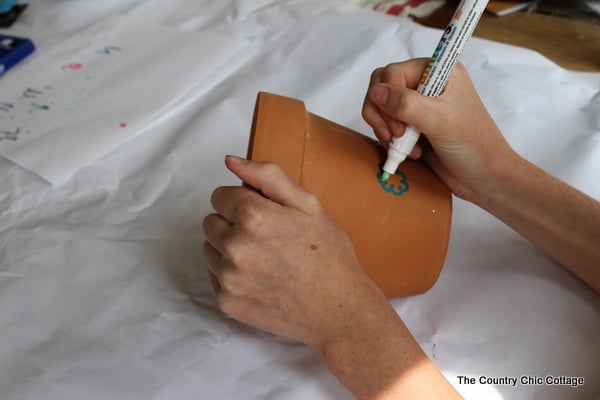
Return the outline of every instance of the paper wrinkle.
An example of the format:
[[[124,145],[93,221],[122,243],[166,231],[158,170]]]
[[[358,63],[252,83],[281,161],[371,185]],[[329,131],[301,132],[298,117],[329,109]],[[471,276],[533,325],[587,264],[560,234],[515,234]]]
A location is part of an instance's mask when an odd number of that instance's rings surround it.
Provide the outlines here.
[[[589,135],[597,138],[600,131],[600,90],[596,90],[593,96],[592,96],[587,104],[583,104],[581,108],[581,112],[584,118],[588,118],[587,119],[590,125]]]

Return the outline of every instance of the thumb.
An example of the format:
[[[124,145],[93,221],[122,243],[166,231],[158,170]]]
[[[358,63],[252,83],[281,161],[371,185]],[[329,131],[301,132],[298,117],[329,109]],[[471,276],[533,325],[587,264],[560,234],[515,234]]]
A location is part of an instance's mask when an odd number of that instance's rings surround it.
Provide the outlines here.
[[[423,133],[427,133],[429,137],[440,131],[442,124],[440,105],[434,98],[422,95],[418,91],[402,86],[390,84],[378,84],[369,89],[368,97],[375,103],[382,113],[405,124],[413,126]]]
[[[246,159],[234,156],[228,155],[225,160],[227,168],[237,176],[245,183],[262,193],[262,195],[271,200],[282,205],[299,209],[303,211],[311,211],[307,209],[312,203],[311,198],[314,199],[314,195],[306,190],[298,184],[276,164],[272,162],[256,161]]]

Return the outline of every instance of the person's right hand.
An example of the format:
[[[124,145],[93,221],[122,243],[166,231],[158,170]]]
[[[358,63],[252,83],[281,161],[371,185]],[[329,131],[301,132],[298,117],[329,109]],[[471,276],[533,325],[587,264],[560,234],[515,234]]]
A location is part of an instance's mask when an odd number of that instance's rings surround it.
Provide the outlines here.
[[[442,94],[435,98],[425,96],[416,91],[420,77],[428,61],[427,59],[415,59],[404,62],[391,64],[372,73],[370,83],[363,106],[363,117],[386,148],[392,138],[403,135],[406,125],[412,125],[422,132],[426,139],[422,137],[409,158],[423,158],[452,191],[460,197],[473,201],[479,192],[492,189],[494,184],[493,176],[503,169],[517,155],[510,147],[499,130],[479,97],[467,72],[463,65],[459,63],[453,73]]]

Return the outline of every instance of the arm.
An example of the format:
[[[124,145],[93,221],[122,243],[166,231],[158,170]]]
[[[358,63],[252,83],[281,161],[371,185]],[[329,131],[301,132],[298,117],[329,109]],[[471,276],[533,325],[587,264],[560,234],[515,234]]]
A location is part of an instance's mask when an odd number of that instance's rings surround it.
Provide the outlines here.
[[[375,71],[371,78],[371,85],[363,106],[363,115],[382,143],[389,143],[392,136],[401,136],[407,122],[421,130],[425,137],[411,155],[412,159],[422,157],[455,194],[482,207],[517,231],[594,289],[600,294],[600,203],[557,179],[522,158],[511,149],[480,100],[464,67],[458,66],[442,95],[436,98],[428,98],[411,89],[415,87],[426,60],[421,59],[391,65]]]
[[[299,340],[312,347],[338,379],[359,399],[450,399],[461,398],[423,352],[380,290],[366,275],[356,259],[350,240],[328,215],[316,198],[295,183],[274,164],[243,160],[235,157],[227,157],[226,166],[256,191],[245,187],[221,187],[214,190],[211,201],[217,213],[205,217],[203,228],[207,239],[204,249],[216,298],[220,308],[232,318],[266,331]]]
[[[494,215],[525,237],[590,286],[596,293],[600,293],[600,203],[553,177],[539,168],[519,157],[503,160],[505,165],[500,167],[494,174],[495,190],[489,191],[476,191],[474,202]]]

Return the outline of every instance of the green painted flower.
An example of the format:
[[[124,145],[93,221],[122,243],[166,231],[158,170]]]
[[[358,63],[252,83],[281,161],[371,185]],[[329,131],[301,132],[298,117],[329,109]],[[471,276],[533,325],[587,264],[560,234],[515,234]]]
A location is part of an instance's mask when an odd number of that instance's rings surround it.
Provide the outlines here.
[[[409,190],[409,184],[407,180],[406,175],[401,171],[397,169],[392,178],[391,176],[386,182],[382,178],[382,172],[383,164],[379,164],[379,171],[376,176],[379,183],[383,190],[395,196],[400,196],[405,193]],[[394,175],[399,177],[399,184],[395,185],[390,183],[394,179]]]

